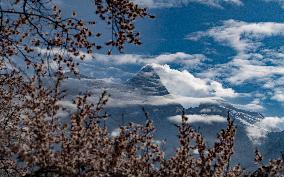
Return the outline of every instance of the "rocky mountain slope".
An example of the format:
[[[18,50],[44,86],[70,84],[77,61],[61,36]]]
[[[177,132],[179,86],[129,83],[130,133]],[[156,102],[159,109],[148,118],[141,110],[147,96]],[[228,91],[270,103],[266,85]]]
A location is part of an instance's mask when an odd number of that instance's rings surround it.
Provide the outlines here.
[[[155,72],[154,68],[150,65],[146,65],[132,78],[128,80],[126,84],[138,89],[141,89],[145,94],[150,95],[161,96],[169,94],[169,93],[165,86],[161,83],[159,75]]]

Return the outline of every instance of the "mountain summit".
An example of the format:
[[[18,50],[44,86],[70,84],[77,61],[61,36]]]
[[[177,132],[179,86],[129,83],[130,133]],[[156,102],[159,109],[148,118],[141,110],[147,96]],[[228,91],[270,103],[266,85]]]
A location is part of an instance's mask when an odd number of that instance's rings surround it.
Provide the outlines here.
[[[165,86],[161,83],[160,78],[160,77],[155,70],[152,65],[146,65],[132,78],[127,81],[127,84],[135,88],[140,89],[145,93],[148,95],[159,96],[161,96],[169,94],[169,93]]]

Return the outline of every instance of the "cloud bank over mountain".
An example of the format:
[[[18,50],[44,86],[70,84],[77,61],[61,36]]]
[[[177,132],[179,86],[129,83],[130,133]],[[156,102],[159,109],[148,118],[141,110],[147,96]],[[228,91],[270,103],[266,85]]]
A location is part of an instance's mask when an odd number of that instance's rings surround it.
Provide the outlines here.
[[[186,122],[187,123],[204,123],[209,124],[221,122],[223,123],[226,122],[226,118],[223,117],[218,115],[209,115],[203,114],[205,115],[201,115],[197,114],[199,115],[184,115],[188,118]],[[168,120],[174,123],[182,123],[182,117],[179,115],[175,116],[173,116],[168,118]]]
[[[254,143],[258,144],[261,143],[260,139],[262,139],[266,138],[267,134],[270,132],[279,132],[284,131],[284,118],[280,117],[267,117],[254,124],[247,127],[246,130],[248,135]]]
[[[164,65],[152,64],[152,66],[156,71],[159,75],[163,84],[168,90],[172,94],[190,97],[201,97],[199,98],[206,97],[236,97],[238,94],[234,92],[234,90],[230,88],[223,88],[222,84],[216,81],[214,81],[207,79],[201,79],[196,77],[186,70],[180,71],[175,69],[171,69],[168,65]]]

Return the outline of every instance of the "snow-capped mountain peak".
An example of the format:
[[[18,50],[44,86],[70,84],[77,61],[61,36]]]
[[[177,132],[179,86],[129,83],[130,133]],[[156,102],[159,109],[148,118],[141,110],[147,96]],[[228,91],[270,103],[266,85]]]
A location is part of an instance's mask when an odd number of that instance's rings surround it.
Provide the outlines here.
[[[133,87],[141,90],[148,95],[152,95],[159,96],[170,94],[169,93],[165,86],[161,83],[160,78],[160,77],[157,73],[152,65],[146,65],[132,78],[127,81],[127,84]]]

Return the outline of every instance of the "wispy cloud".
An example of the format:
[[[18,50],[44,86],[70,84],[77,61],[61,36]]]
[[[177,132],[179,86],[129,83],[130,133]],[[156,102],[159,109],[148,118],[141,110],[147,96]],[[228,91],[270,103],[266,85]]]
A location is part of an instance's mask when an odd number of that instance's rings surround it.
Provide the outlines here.
[[[232,20],[224,21],[222,26],[218,26],[208,30],[209,31],[193,33],[187,36],[187,39],[194,40],[198,40],[203,37],[209,36],[214,38],[217,41],[221,43],[229,46],[233,48],[240,53],[245,53],[250,52],[258,48],[261,44],[261,39],[272,36],[279,35],[284,35],[284,23],[267,22],[255,23],[249,23],[241,21]]]
[[[230,4],[240,6],[244,5],[244,1],[242,0],[131,0],[135,3],[145,7],[152,8],[167,8],[184,6],[188,5],[190,3],[194,3],[203,4],[209,6],[209,7],[222,8],[224,4]],[[260,0],[260,2],[275,3],[279,4],[281,8],[283,8],[284,10],[284,0]]]
[[[198,64],[206,59],[205,55],[201,54],[189,54],[182,52],[176,52],[178,53],[160,54],[162,55],[152,56],[147,56],[131,54],[126,54],[107,56],[108,55],[96,54],[95,53],[94,58],[90,58],[86,61],[95,60],[104,63],[110,63],[114,65],[134,64],[138,64],[142,65],[155,63],[158,64],[168,64],[172,63],[179,64],[186,66],[194,66]]]
[[[227,20],[220,26],[214,27],[206,31],[202,31],[190,34],[186,38],[190,40],[199,40],[205,37],[210,37],[221,44],[228,46],[235,50],[237,53],[231,60],[224,64],[217,65],[213,68],[203,73],[203,77],[221,77],[234,85],[240,85],[246,82],[252,82],[260,85],[260,87],[271,90],[274,94],[271,99],[279,101],[284,101],[284,92],[278,88],[284,86],[283,78],[284,76],[284,66],[283,62],[284,56],[283,50],[281,47],[277,49],[266,49],[262,41],[266,38],[277,36],[284,36],[284,23],[267,22],[251,23],[233,20]]]
[[[197,3],[207,5],[213,7],[222,8],[222,4],[224,3],[237,5],[241,5],[244,4],[240,1],[242,0],[131,0],[134,2],[140,5],[150,8],[162,8],[177,7],[186,5],[190,3]]]
[[[284,102],[284,90],[282,86],[281,88],[277,88],[275,89],[272,97],[270,98],[279,102]]]
[[[252,101],[246,104],[232,104],[234,107],[245,110],[252,111],[256,111],[261,112],[265,110],[265,106],[264,108],[263,106],[260,99],[258,98],[254,98]]]

